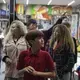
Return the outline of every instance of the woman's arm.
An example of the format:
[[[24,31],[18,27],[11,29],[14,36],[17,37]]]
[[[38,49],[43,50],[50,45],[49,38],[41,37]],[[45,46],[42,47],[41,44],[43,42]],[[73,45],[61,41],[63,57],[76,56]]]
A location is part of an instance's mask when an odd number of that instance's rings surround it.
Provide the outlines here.
[[[2,58],[2,61],[8,64],[11,64],[12,61],[7,54],[7,51],[5,46],[3,46]]]

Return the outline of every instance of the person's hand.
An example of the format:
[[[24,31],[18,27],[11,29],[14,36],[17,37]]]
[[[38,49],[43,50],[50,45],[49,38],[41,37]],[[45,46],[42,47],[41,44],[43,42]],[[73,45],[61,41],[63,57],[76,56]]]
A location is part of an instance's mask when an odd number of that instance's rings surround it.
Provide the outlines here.
[[[12,62],[13,61],[9,58],[6,58],[6,64],[10,65]]]
[[[24,70],[25,71],[29,73],[31,73],[36,70],[32,67],[30,66],[27,67],[25,67]]]
[[[67,12],[64,12],[61,16],[62,19],[67,18]]]
[[[68,12],[65,12],[61,15],[63,16],[67,16]]]
[[[37,75],[37,71],[31,66],[27,66],[29,67],[25,67],[24,70],[25,71],[28,73],[29,73],[35,76]]]
[[[35,76],[38,74],[38,71],[34,70],[31,74]]]

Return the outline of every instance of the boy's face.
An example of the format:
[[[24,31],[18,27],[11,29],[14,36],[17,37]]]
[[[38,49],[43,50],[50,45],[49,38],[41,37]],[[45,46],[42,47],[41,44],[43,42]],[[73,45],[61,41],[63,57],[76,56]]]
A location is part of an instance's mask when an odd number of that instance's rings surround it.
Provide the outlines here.
[[[33,45],[34,45],[36,49],[41,49],[39,48],[44,47],[44,41],[43,37],[38,37],[33,41]]]

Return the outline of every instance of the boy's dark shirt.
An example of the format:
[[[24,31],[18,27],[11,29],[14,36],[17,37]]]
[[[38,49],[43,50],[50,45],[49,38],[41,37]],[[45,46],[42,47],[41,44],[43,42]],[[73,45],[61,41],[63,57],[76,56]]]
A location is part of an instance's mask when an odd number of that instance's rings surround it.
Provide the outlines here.
[[[21,52],[18,63],[17,68],[19,70],[20,70],[28,66],[32,66],[36,71],[45,72],[46,69],[50,70],[48,71],[51,72],[54,70],[54,66],[53,61],[49,54],[50,53],[48,53],[45,51],[40,50],[39,53],[38,53],[35,55],[31,54],[31,50],[30,49],[28,50]],[[24,80],[45,80],[45,78],[44,77],[36,76],[31,75],[26,72],[24,74]]]

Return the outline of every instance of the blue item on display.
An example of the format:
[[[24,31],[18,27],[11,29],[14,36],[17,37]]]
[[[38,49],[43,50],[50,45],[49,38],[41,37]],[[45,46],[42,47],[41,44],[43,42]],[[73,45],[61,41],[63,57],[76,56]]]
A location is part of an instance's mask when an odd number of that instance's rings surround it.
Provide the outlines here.
[[[6,15],[6,11],[1,9],[1,15]]]

